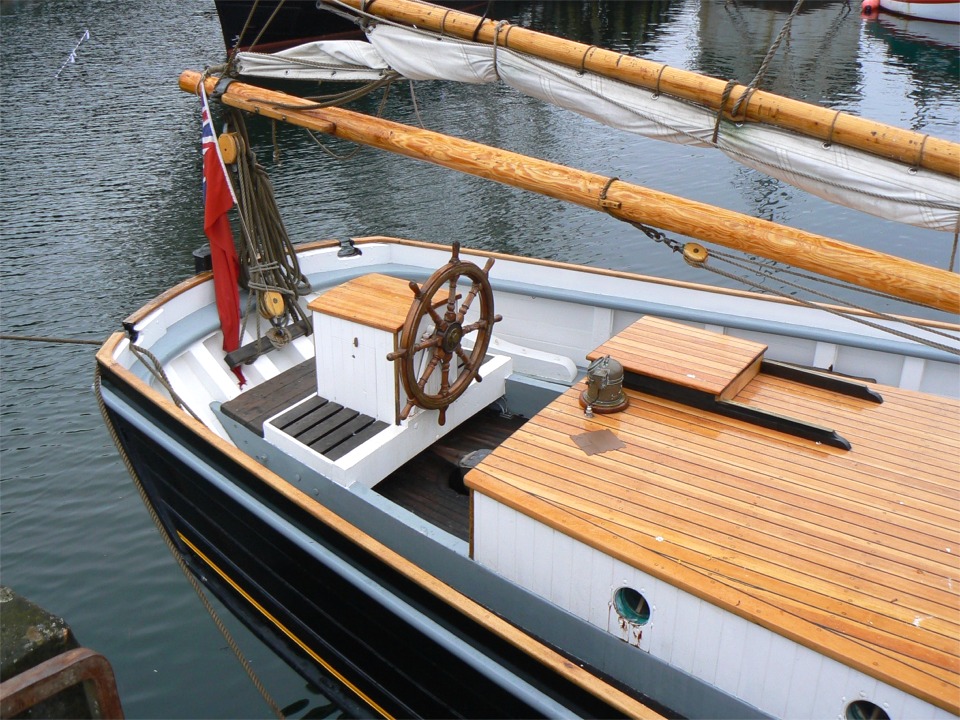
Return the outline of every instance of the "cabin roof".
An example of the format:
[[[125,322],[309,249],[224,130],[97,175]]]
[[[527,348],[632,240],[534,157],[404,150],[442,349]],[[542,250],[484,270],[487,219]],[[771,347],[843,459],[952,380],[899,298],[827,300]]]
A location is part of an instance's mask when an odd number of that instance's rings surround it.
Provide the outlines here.
[[[791,639],[956,713],[960,694],[960,482],[960,403],[950,400],[877,385],[883,404],[761,373],[740,389],[735,401],[835,430],[853,445],[848,451],[627,388],[630,405],[624,412],[586,417],[580,402],[583,385],[575,386],[542,410],[467,476],[468,486],[620,560]],[[610,430],[624,447],[588,456],[574,437],[596,430]]]

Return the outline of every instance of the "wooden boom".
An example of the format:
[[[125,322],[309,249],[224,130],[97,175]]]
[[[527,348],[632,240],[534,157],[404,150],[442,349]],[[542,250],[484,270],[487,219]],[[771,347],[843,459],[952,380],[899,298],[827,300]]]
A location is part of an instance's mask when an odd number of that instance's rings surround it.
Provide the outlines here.
[[[739,83],[728,90],[727,81],[508,24],[498,28],[498,22],[466,13],[411,0],[338,0],[343,4],[358,10],[365,4],[365,12],[390,20],[473,41],[506,47],[580,70],[585,70],[706,106],[732,119],[730,112],[750,90]],[[743,99],[735,119],[760,122],[904,163],[913,167],[921,167],[953,177],[960,177],[960,144],[769,93],[757,90]]]
[[[473,142],[339,108],[307,109],[313,104],[307,100],[235,81],[230,83],[220,98],[226,105],[362,144],[372,146],[601,211],[627,221],[638,222],[779,261],[826,276],[949,312],[960,310],[960,275],[786,226],[610,178]],[[180,89],[196,94],[202,75],[195,71],[184,71],[179,78]],[[207,92],[212,94],[219,79],[211,76],[204,81]]]

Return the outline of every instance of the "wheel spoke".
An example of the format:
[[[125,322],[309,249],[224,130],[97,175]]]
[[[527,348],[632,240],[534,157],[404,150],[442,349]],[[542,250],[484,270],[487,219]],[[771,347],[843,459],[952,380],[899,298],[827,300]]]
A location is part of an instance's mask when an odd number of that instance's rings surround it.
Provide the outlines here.
[[[468,294],[462,303],[457,317],[457,321],[462,323],[466,315],[469,310],[473,300],[476,296],[480,289],[480,282],[474,282]]]
[[[452,320],[457,317],[456,306],[457,295],[456,291],[459,278],[459,274],[455,274],[450,278],[448,288],[447,314],[451,322]]]
[[[470,359],[464,352],[462,348],[458,348],[456,352],[463,362],[464,364],[464,368],[463,373],[469,373],[479,382],[483,381],[477,370],[472,371],[470,370],[471,366]]]
[[[428,305],[426,309],[437,328],[442,332],[446,327],[446,320],[438,314],[434,308]]]
[[[412,347],[414,353],[433,347],[438,347],[442,341],[442,336],[436,335],[425,340],[422,340]]]
[[[441,386],[437,395],[442,398],[449,395],[450,389],[449,375],[450,368],[449,355],[444,354],[441,364]]]
[[[440,355],[436,352],[431,359],[428,365],[417,384],[420,390],[422,391],[440,361]]]

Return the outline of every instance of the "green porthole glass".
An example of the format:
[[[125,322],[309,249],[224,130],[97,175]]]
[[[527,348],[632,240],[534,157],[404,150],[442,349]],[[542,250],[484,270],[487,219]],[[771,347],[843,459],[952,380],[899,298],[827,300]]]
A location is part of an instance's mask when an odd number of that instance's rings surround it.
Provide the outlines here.
[[[846,708],[845,715],[845,720],[891,720],[889,714],[878,705],[870,701],[864,700],[858,700],[848,704]]]
[[[650,620],[651,610],[646,598],[635,589],[627,587],[621,587],[614,593],[614,602],[615,608],[620,617],[628,622],[639,625],[644,625]]]

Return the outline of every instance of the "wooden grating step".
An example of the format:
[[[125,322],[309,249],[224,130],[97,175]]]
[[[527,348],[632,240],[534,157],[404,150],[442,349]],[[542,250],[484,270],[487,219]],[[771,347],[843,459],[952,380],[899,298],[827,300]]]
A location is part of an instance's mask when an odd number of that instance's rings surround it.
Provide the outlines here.
[[[387,423],[318,396],[315,396],[271,421],[271,424],[298,441],[331,460],[337,460],[387,427]]]

